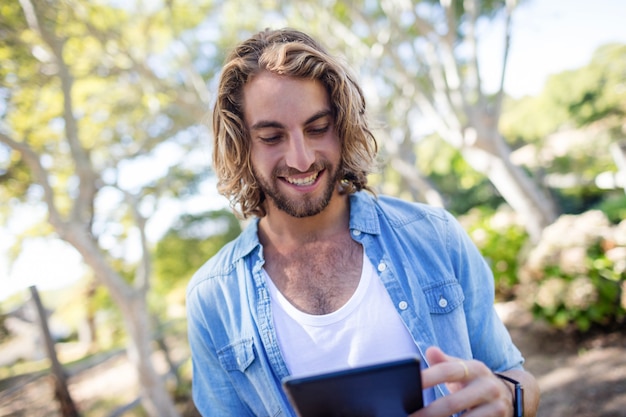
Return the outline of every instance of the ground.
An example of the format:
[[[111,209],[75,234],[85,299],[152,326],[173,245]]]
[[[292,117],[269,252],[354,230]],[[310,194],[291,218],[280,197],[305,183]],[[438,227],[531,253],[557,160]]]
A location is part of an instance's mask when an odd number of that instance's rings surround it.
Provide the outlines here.
[[[621,329],[605,332],[599,332],[583,337],[571,333],[557,332],[538,322],[514,303],[499,304],[498,310],[516,343],[526,358],[526,368],[537,377],[542,393],[542,399],[538,417],[626,417],[626,331]],[[135,379],[131,368],[123,353],[109,355],[105,360],[79,371],[70,377],[69,381],[71,393],[83,417],[121,417],[142,416],[135,408],[125,412],[113,413],[115,409],[133,400],[137,393]],[[12,381],[0,381],[0,416],[28,417],[35,416],[61,417],[54,400],[50,382],[47,378],[23,377]],[[198,416],[187,401],[180,401],[180,412],[186,417]],[[184,343],[172,352],[176,360],[184,359],[188,354]]]
[[[538,380],[542,394],[538,417],[626,417],[626,329],[618,328],[608,331],[595,331],[585,336],[553,330],[543,323],[534,321],[529,313],[521,309],[514,303],[500,305],[498,309],[514,340],[526,358],[525,366]]]

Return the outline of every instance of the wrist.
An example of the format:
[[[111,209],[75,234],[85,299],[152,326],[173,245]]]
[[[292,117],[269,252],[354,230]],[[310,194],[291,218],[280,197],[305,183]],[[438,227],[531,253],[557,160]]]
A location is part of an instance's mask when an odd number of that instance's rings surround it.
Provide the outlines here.
[[[497,377],[501,379],[509,389],[512,395],[512,399],[513,417],[524,417],[524,404],[523,387],[520,382],[512,378],[502,374],[494,373]]]

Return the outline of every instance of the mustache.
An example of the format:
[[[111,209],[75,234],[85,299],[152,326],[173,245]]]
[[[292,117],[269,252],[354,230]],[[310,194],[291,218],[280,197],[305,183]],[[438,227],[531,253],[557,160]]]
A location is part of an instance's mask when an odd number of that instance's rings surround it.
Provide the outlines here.
[[[272,173],[274,177],[287,177],[291,176],[304,174],[309,173],[319,172],[329,167],[329,163],[322,161],[316,161],[305,171],[301,171],[293,168],[287,167],[278,167],[274,169]]]

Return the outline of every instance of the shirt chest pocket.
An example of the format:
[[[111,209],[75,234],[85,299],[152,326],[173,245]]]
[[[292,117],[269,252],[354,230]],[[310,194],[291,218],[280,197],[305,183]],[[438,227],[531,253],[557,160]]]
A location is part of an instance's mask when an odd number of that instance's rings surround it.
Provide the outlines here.
[[[464,303],[464,295],[461,286],[455,281],[450,281],[424,290],[424,291],[430,314],[448,314]]]
[[[236,341],[218,350],[217,354],[221,365],[230,377],[232,390],[239,398],[246,408],[239,410],[232,415],[242,416],[277,416],[282,415],[281,405],[275,389],[275,385],[261,363],[255,345],[254,340],[250,338]]]
[[[245,339],[236,342],[221,349],[217,352],[220,362],[224,369],[229,372],[236,371],[245,372],[248,367],[254,362],[255,356],[253,339]]]

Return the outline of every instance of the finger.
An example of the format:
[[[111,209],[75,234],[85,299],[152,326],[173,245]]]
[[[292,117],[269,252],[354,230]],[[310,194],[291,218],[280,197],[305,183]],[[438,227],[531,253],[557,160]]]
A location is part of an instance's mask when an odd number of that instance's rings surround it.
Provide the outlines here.
[[[469,380],[470,375],[470,371],[466,362],[462,359],[445,354],[442,350],[437,347],[432,347],[426,350],[426,357],[430,365],[437,364],[445,362],[457,362],[461,367],[463,371],[464,379]]]
[[[473,375],[472,368],[477,365],[472,364],[473,361],[466,361],[459,358],[447,355],[442,350],[437,347],[430,347],[426,352],[426,356],[429,366],[423,373],[423,384],[428,387],[436,385],[444,382],[449,383],[456,382],[458,383],[470,381]]]
[[[460,359],[445,354],[440,348],[434,346],[426,349],[426,357],[429,367],[423,374],[423,384],[427,386],[432,386],[444,382],[461,381],[460,375],[455,375],[454,370],[448,365],[446,363],[454,361],[460,361]],[[469,370],[465,364],[461,364],[460,367],[463,376],[467,377],[469,373]],[[440,368],[440,367],[444,364],[445,368]],[[431,369],[435,369],[435,371],[431,371]]]
[[[429,404],[429,405],[413,415],[411,417],[433,417],[448,416],[462,411],[466,411],[465,417],[476,417],[503,416],[510,411],[510,402],[501,392],[496,380],[487,376],[482,376],[473,380],[461,389],[456,391]]]
[[[466,388],[468,394],[471,398],[464,398],[458,401],[466,402],[466,412],[462,417],[470,417],[509,416],[512,410],[511,403],[511,398],[508,393],[502,391],[502,384],[498,381],[492,378],[485,376],[475,381]]]
[[[456,383],[464,385],[471,381],[475,377],[481,374],[473,369],[477,367],[477,361],[463,361],[456,359],[458,360],[440,363],[432,366],[422,372],[422,382],[424,387],[431,387],[438,384],[445,383],[449,384]]]
[[[455,363],[457,363],[462,367],[463,371],[463,380],[468,380],[470,376],[470,372],[468,367],[465,361],[461,360],[460,360]]]
[[[435,346],[430,346],[426,351],[426,358],[427,360],[431,365],[447,361],[449,357],[439,348]]]

